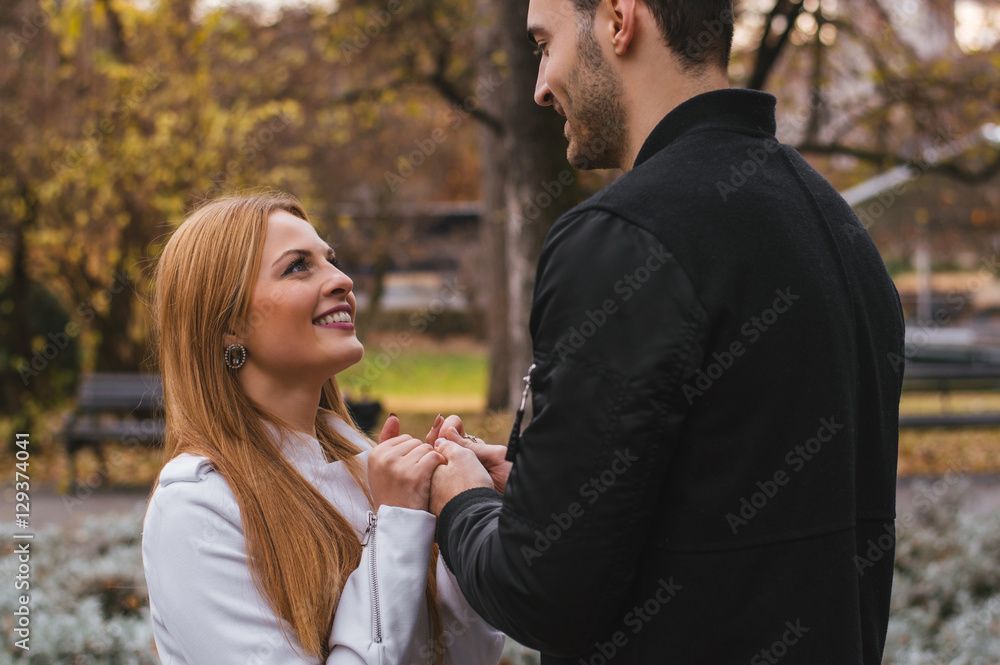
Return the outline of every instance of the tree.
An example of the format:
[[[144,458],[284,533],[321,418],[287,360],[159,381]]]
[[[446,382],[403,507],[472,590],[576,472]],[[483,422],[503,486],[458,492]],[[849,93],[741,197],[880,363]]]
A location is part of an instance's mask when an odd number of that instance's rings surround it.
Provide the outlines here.
[[[987,51],[964,52],[955,39],[955,0],[900,3],[848,0],[839,2],[779,0],[767,11],[746,11],[739,24],[757,37],[749,40],[753,47],[736,55],[737,71],[748,71],[747,87],[779,91],[779,104],[786,110],[791,131],[785,139],[801,152],[816,159],[837,156],[865,165],[869,174],[895,165],[914,165],[968,182],[985,182],[1000,173],[1000,151],[982,141],[954,154],[937,154],[944,145],[966,137],[976,137],[985,123],[997,121],[996,110],[1000,105],[1000,89],[994,84],[1000,64],[1000,44]],[[849,177],[856,179],[866,171],[853,169]]]

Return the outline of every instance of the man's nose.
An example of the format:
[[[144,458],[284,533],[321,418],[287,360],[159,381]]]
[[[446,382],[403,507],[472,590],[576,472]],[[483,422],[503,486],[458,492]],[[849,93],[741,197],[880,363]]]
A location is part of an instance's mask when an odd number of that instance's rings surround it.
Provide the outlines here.
[[[534,96],[534,99],[537,104],[541,106],[551,106],[553,103],[553,95],[545,80],[544,71],[540,65]]]

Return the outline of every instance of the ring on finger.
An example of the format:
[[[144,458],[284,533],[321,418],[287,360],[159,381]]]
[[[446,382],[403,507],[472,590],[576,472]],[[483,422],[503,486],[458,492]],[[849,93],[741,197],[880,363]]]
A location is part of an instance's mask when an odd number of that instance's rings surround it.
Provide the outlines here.
[[[474,443],[484,443],[482,440],[477,437],[473,435],[468,434],[464,434],[462,438],[469,440]]]

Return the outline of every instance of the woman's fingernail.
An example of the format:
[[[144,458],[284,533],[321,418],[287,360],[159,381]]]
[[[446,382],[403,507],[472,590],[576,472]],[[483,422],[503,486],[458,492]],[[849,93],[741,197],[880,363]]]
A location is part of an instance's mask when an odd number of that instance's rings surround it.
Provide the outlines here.
[[[396,417],[398,418],[395,413],[391,412],[390,412],[388,417]]]

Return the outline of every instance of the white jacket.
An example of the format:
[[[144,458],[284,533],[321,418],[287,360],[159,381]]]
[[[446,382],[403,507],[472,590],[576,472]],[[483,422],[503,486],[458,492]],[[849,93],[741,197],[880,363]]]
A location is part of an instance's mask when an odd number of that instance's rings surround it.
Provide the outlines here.
[[[228,483],[212,467],[207,458],[184,453],[169,461],[163,468],[145,516],[142,537],[142,555],[156,647],[164,665],[288,665],[321,662],[305,656],[288,622],[276,616],[252,583],[238,506]],[[291,442],[283,447],[286,457],[353,525],[364,546],[361,563],[348,579],[337,608],[329,641],[331,651],[326,665],[424,665],[430,663],[432,652],[425,589],[436,520],[429,512],[382,505],[373,515],[363,492],[341,462],[327,463],[317,439],[293,433]],[[464,600],[455,579],[439,557],[437,575],[447,665],[496,665],[506,638],[486,624]],[[332,416],[328,421],[365,451],[359,456],[365,464],[372,445],[340,419]],[[294,650],[281,630],[283,626],[295,644]]]

